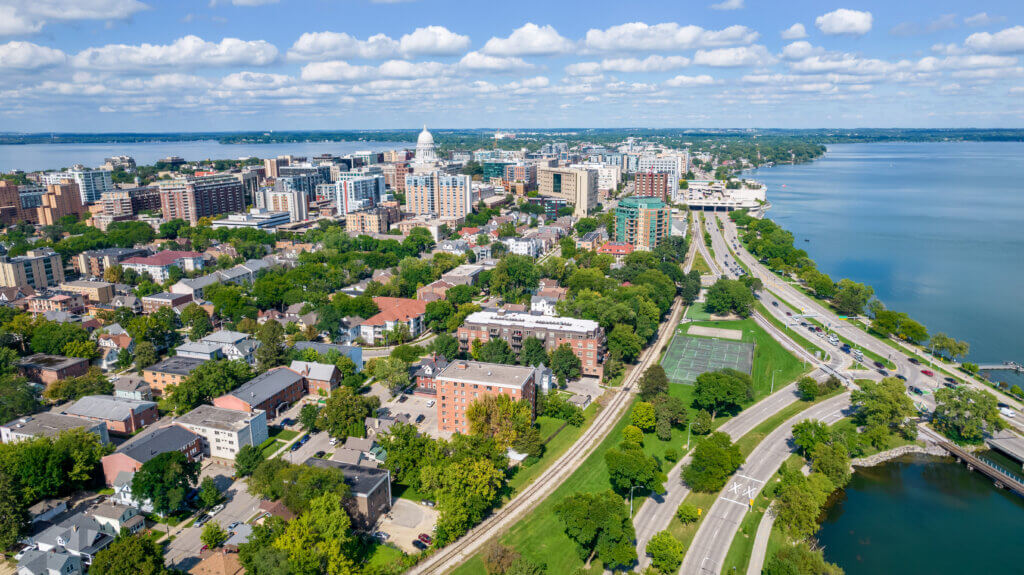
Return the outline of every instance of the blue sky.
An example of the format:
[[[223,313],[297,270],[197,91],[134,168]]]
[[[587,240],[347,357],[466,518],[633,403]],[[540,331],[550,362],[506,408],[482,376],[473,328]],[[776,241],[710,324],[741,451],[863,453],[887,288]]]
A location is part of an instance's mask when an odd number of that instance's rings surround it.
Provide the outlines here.
[[[1024,127],[1024,2],[916,1],[829,2],[748,0],[592,2],[556,1],[353,0],[0,0],[0,131],[146,131],[412,128],[425,123],[437,128],[678,127]]]

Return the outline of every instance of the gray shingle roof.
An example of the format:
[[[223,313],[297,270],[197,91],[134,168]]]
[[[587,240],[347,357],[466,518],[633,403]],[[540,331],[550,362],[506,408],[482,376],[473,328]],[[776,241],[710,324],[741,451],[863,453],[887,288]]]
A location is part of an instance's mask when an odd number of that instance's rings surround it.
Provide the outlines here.
[[[85,417],[90,417],[103,420],[122,421],[130,418],[133,414],[158,406],[154,401],[137,400],[121,397],[97,395],[83,397],[67,408],[64,413]]]
[[[159,428],[147,434],[134,438],[117,449],[115,453],[122,453],[140,463],[144,463],[162,453],[179,450],[190,443],[197,440],[200,436],[182,427],[175,425],[168,426]]]
[[[259,405],[302,379],[301,375],[283,366],[268,371],[254,378],[233,391],[229,394],[251,405]]]

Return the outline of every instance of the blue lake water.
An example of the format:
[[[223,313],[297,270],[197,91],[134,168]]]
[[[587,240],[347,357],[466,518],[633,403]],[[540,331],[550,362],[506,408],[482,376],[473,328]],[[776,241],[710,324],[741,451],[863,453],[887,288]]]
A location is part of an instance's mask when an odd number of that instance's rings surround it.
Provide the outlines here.
[[[845,277],[874,286],[876,295],[891,309],[905,312],[927,326],[931,334],[941,331],[971,343],[970,360],[978,362],[1024,361],[1024,302],[1020,299],[1024,280],[1024,143],[889,143],[831,145],[823,158],[808,164],[758,169],[747,175],[768,184],[769,217],[793,233],[798,247],[802,247],[833,280]],[[1016,381],[1002,372],[997,377]]]
[[[0,145],[0,171],[20,170],[29,171],[64,168],[78,163],[88,166],[96,167],[102,164],[105,158],[117,155],[130,155],[140,164],[149,164],[168,156],[175,155],[190,160],[219,159],[234,159],[250,157],[265,158],[288,154],[309,157],[323,153],[341,155],[364,150],[380,151],[395,149],[415,148],[415,142],[385,142],[369,141],[347,142],[316,142],[265,144],[222,144],[214,140],[186,142],[167,142],[108,144],[50,144]]]

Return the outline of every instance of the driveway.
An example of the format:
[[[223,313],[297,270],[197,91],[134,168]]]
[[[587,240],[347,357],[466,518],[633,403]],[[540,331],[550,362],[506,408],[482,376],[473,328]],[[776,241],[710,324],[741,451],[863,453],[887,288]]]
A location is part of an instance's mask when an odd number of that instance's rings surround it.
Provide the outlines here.
[[[433,530],[437,520],[438,514],[436,510],[406,499],[395,499],[390,513],[379,522],[377,531],[389,534],[388,542],[392,543],[408,553],[415,553],[419,551],[414,547],[412,542],[422,533],[433,536]]]

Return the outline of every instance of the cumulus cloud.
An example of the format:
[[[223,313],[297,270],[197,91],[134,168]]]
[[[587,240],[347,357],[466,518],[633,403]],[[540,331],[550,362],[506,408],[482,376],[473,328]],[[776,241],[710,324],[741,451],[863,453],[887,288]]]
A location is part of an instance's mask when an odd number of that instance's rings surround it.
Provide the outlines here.
[[[671,56],[651,55],[644,59],[634,58],[618,58],[606,59],[600,62],[579,62],[566,67],[566,73],[573,76],[585,76],[597,74],[603,71],[626,73],[642,73],[663,72],[686,67],[690,65],[690,59],[682,56]]]
[[[420,28],[409,34],[403,35],[399,42],[400,50],[406,54],[433,55],[453,55],[462,53],[470,47],[470,37],[453,32],[442,26],[428,26]]]
[[[447,74],[448,67],[438,62],[413,62],[402,60],[390,60],[378,66],[353,65],[344,61],[338,61],[317,62],[306,64],[301,71],[301,78],[306,81],[317,82],[337,82],[342,83],[370,79],[374,80],[385,79],[411,80],[436,77]]]
[[[806,29],[802,23],[795,23],[787,29],[781,32],[781,38],[789,40],[793,40],[805,38],[807,37]]]
[[[816,18],[815,25],[824,33],[830,35],[863,35],[872,29],[873,17],[870,12],[845,9],[839,9]]]
[[[149,6],[137,0],[7,0],[0,8],[0,34],[8,35],[39,32],[47,22],[53,20],[64,21],[87,20],[121,20],[126,19],[141,11],[146,10]]]
[[[764,46],[755,45],[707,50],[697,50],[693,60],[694,64],[715,67],[736,67],[769,65],[775,61]]]
[[[758,33],[744,26],[731,26],[722,30],[707,30],[696,25],[681,26],[674,22],[651,25],[641,22],[635,22],[610,27],[604,30],[592,29],[587,32],[585,42],[587,48],[600,51],[675,51],[702,48],[710,48],[753,43],[758,37]]]
[[[791,43],[783,48],[782,53],[782,57],[787,60],[802,60],[814,54],[822,51],[822,49],[815,47],[806,41],[797,41]]]
[[[483,54],[477,51],[473,51],[466,54],[459,62],[459,67],[473,71],[488,71],[501,72],[528,69],[534,67],[518,57],[502,57]]]
[[[528,23],[514,31],[506,38],[492,37],[484,46],[480,52],[497,56],[534,56],[560,54],[571,51],[574,43],[561,36],[551,25],[539,26],[532,23]]]
[[[301,70],[301,78],[306,81],[329,82],[341,82],[358,80],[369,77],[374,71],[374,67],[352,65],[344,61],[339,61],[316,62],[305,65]]]
[[[28,42],[13,41],[5,44],[0,44],[0,69],[31,70],[53,66],[63,63],[67,57],[62,51]]]
[[[1014,26],[993,34],[985,32],[972,34],[963,42],[967,48],[977,52],[998,52],[1007,53],[1024,52],[1024,26]]]
[[[710,5],[710,8],[716,10],[727,11],[736,10],[744,8],[744,0],[723,0],[722,2]]]
[[[714,78],[708,75],[689,76],[685,75],[679,75],[666,81],[665,84],[672,87],[681,87],[705,85],[709,85],[715,82]]]
[[[246,41],[235,38],[225,38],[218,43],[206,41],[196,36],[191,35],[179,39],[168,45],[143,44],[139,45],[114,44],[82,50],[72,58],[73,65],[80,68],[110,70],[147,70],[170,67],[198,67],[244,65],[263,66],[274,61],[278,53],[276,47],[264,40]]]
[[[264,90],[281,88],[291,83],[292,79],[287,75],[263,73],[244,71],[231,74],[222,78],[221,83],[222,88],[230,90]]]
[[[364,40],[360,40],[344,32],[318,32],[302,34],[287,53],[290,60],[326,60],[351,58],[370,59],[381,59],[399,56],[428,55],[452,55],[461,53],[470,47],[470,37],[457,34],[440,25],[420,28],[395,40],[383,34],[377,34]]]

